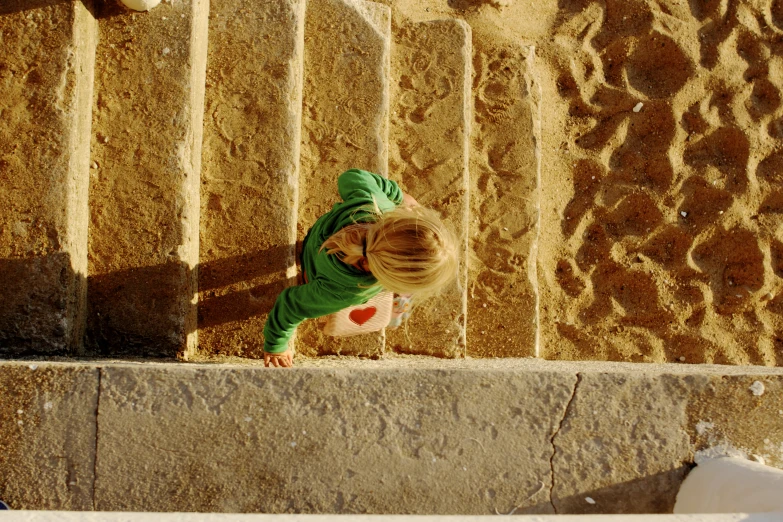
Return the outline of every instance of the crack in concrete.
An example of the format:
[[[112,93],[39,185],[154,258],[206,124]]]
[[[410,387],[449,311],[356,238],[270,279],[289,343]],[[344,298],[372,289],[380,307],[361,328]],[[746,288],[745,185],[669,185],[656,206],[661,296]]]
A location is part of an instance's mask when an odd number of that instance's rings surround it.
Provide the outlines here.
[[[102,368],[98,366],[98,380],[96,404],[95,415],[95,443],[93,461],[92,501],[93,511],[97,511],[96,504],[96,494],[97,471],[98,449],[99,432],[98,419],[100,407],[102,372]]]
[[[555,514],[559,514],[553,499],[553,494],[555,486],[555,479],[554,460],[557,452],[557,448],[555,444],[555,439],[560,432],[567,417],[572,404],[575,398],[579,384],[580,384],[582,377],[581,373],[576,373],[576,381],[570,397],[558,426],[550,439],[550,442],[552,446],[552,454],[550,458],[550,468],[551,480],[549,494],[549,501],[553,508]]]

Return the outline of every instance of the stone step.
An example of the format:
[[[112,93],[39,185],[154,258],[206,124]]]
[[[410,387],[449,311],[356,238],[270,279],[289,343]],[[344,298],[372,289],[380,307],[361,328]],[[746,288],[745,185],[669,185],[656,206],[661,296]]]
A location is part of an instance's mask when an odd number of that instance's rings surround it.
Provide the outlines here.
[[[471,28],[464,21],[453,19],[405,24],[395,31],[392,53],[392,93],[393,105],[390,136],[392,146],[391,163],[395,179],[424,206],[438,210],[453,227],[460,242],[462,262],[457,281],[436,298],[416,305],[407,327],[387,331],[387,348],[392,347],[398,351],[456,357],[465,355],[465,343],[467,295],[467,246],[469,223],[469,195],[470,175],[468,165],[470,151],[472,59]]]
[[[474,59],[475,69],[475,122],[473,146],[470,162],[471,184],[467,343],[467,354],[480,357],[514,357],[538,355],[538,289],[536,272],[539,219],[538,182],[540,165],[537,147],[540,142],[539,89],[534,66],[534,48],[517,43],[484,37],[475,39]]]
[[[90,134],[96,34],[95,22],[89,11],[92,2],[29,2],[25,0],[4,0],[0,6],[0,90],[3,99],[0,108],[0,282],[0,355],[74,353],[80,351],[86,308],[87,237]]]
[[[263,352],[263,330],[267,315],[281,290],[295,280],[296,268],[295,252],[301,132],[302,84],[305,0],[225,0],[211,5],[201,202],[201,223],[199,277],[199,349],[201,353],[261,357]]]
[[[309,0],[306,13],[302,151],[298,221],[298,233],[300,241],[317,218],[328,211],[338,198],[336,180],[340,173],[349,168],[359,168],[386,176],[388,156],[389,72],[391,25],[391,10],[386,6],[360,0]],[[332,353],[378,355],[384,350],[384,334],[380,333],[349,338],[329,338],[320,333],[316,320],[303,323],[298,329],[296,345],[297,352],[312,355]]]
[[[284,372],[254,366],[151,363],[89,363],[0,362],[0,489],[4,500],[19,509],[73,509],[137,511],[259,512],[418,514],[670,513],[680,484],[694,463],[694,455],[708,448],[743,452],[775,467],[782,468],[783,368],[552,362],[532,359],[472,360],[388,356],[378,361],[326,357]]]
[[[148,13],[134,13],[111,1],[96,6],[100,40],[97,54],[90,193],[89,273],[88,286],[89,315],[86,342],[88,350],[104,354],[125,353],[174,356],[196,349],[196,313],[195,298],[198,255],[199,213],[199,186],[207,39],[208,2],[204,0],[185,0],[163,4]]]

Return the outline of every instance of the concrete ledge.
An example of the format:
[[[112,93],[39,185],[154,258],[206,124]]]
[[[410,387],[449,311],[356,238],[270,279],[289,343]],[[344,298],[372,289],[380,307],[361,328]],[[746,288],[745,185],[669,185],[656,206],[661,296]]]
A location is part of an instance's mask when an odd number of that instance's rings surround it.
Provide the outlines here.
[[[783,468],[783,368],[547,362],[531,360],[445,360],[393,357],[379,361],[361,361],[345,358],[312,362],[287,371],[235,365],[94,362],[72,363],[38,363],[38,371],[96,372],[97,431],[90,436],[95,448],[94,489],[88,490],[95,509],[138,511],[469,514],[473,515],[571,513],[671,513],[676,493],[698,450],[721,445]],[[16,508],[71,508],[52,497],[44,504],[34,496],[19,493],[39,490],[48,468],[19,467],[14,459],[6,459],[0,477],[0,497]],[[20,444],[46,448],[68,433],[65,423],[60,434],[31,427],[24,437],[3,441],[8,455],[24,455]],[[30,361],[0,363],[5,389],[15,390],[18,402],[37,393],[35,387],[13,385]],[[65,407],[51,413],[65,419],[72,415]],[[70,381],[63,380],[58,389],[67,396]]]
[[[19,364],[0,364],[0,498],[15,508],[31,507],[38,509],[93,510],[96,431],[96,419],[100,371],[93,365]]]

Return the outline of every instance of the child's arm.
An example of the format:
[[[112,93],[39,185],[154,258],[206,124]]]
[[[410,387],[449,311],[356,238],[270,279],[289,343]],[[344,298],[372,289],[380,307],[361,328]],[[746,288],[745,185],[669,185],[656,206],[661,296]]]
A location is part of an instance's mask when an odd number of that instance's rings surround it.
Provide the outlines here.
[[[373,196],[378,197],[384,197],[393,203],[397,205],[403,202],[403,193],[397,183],[376,174],[357,169],[351,169],[339,175],[338,182],[338,190],[341,197],[344,201],[355,198],[372,199]]]
[[[288,353],[288,343],[297,327],[304,319],[319,317],[333,313],[353,304],[335,294],[322,279],[317,279],[306,284],[284,289],[278,297],[267,319],[264,331],[265,340],[264,344],[265,360],[268,354],[276,357]]]

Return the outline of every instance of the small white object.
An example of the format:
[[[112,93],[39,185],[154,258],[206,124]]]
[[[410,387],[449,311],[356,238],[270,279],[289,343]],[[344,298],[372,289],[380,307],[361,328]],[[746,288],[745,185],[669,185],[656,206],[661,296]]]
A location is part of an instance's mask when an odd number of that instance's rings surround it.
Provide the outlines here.
[[[721,215],[725,212],[721,210],[720,212],[719,210],[719,214]]]
[[[467,467],[464,467],[463,465],[463,471],[467,471]]]
[[[592,498],[588,496],[589,497],[585,497],[585,501],[589,504],[591,505],[595,505],[596,503],[596,501]]]
[[[244,418],[244,421],[247,422],[251,422],[253,420],[252,417],[248,416]]]
[[[708,431],[714,428],[714,423],[703,421],[699,421],[696,426],[696,430],[699,435],[703,435]]]
[[[635,113],[639,113],[641,110],[643,106],[643,104],[641,101],[634,106],[633,111]]]
[[[29,369],[33,370],[33,371],[37,369],[38,367],[38,366],[34,364],[30,364],[32,365],[29,365]]]
[[[713,458],[698,464],[686,478],[679,490],[673,512],[677,514],[700,513],[771,513],[783,510],[783,497],[779,494],[783,487],[783,471],[748,460],[737,458]]]
[[[23,415],[24,411],[20,409],[18,411],[17,409],[17,414],[21,415],[22,413]]]
[[[162,53],[164,56],[169,54],[170,52],[170,48],[167,47],[162,50]]]
[[[687,217],[688,213],[685,211],[681,211],[680,214],[683,217]]]
[[[765,391],[765,387],[763,383],[759,381],[754,381],[752,385],[748,388],[752,393],[755,396],[759,396],[763,395]]]
[[[22,420],[18,420],[17,422],[19,426],[23,425],[23,421]]]
[[[137,11],[148,11],[153,8],[160,4],[160,0],[121,0],[124,5],[130,9]]]
[[[766,462],[763,456],[754,454],[752,455],[751,456],[751,460],[752,460],[761,464],[765,466]]]
[[[53,408],[53,404],[51,401],[47,401],[44,405],[44,410],[50,410]]]
[[[686,358],[684,356],[680,356],[679,359],[681,362],[685,361]]]
[[[290,444],[290,445],[292,448],[297,446],[297,443],[294,441],[293,440]]]

